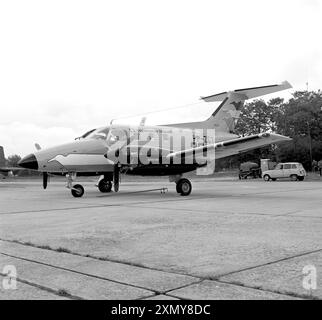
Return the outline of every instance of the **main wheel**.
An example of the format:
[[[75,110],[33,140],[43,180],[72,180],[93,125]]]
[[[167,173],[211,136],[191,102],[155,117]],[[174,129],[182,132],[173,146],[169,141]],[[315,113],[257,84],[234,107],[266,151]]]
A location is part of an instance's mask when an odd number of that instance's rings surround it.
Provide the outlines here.
[[[265,181],[269,181],[270,179],[270,177],[267,173],[265,176],[264,174],[264,179]]]
[[[98,188],[100,192],[105,193],[111,192],[112,186],[112,182],[108,180],[103,179],[99,181]]]
[[[84,189],[82,185],[78,184],[77,184],[73,186],[73,189],[71,189],[71,194],[75,197],[82,197],[84,193]]]
[[[191,193],[192,189],[192,186],[189,180],[184,178],[178,181],[176,187],[177,192],[181,194],[183,196],[187,196]]]

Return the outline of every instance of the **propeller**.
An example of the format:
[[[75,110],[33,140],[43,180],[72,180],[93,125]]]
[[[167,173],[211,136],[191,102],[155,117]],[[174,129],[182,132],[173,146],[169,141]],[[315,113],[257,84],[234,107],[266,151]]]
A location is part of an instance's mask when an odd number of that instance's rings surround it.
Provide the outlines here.
[[[43,172],[43,188],[46,189],[48,184],[49,176],[47,172]]]

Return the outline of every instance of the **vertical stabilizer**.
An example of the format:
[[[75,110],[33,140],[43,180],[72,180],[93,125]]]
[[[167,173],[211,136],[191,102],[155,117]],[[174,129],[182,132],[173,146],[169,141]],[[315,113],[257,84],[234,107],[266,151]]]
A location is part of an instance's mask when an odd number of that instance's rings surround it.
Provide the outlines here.
[[[195,128],[214,129],[218,132],[229,134],[233,134],[242,109],[246,100],[287,89],[292,88],[289,82],[285,81],[280,84],[277,84],[265,86],[248,88],[242,89],[238,89],[208,96],[200,98],[206,102],[216,102],[221,101],[220,105],[215,110],[211,116],[207,120],[199,122],[181,123],[168,125],[171,126],[189,128]]]

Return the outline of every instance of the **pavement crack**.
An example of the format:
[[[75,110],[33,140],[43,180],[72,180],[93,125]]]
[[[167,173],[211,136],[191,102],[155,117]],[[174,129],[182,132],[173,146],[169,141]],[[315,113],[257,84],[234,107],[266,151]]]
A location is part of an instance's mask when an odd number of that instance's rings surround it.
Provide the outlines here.
[[[0,252],[2,255],[13,258],[25,261],[42,265],[56,269],[57,269],[81,275],[98,279],[108,281],[115,283],[132,287],[147,290],[152,292],[159,293],[158,291],[146,288],[146,287],[135,285],[119,281],[111,279],[96,275],[91,274],[84,272],[78,271],[71,269],[54,265],[39,261],[22,257],[17,256],[9,254],[4,252]]]
[[[301,294],[299,294],[291,292],[274,290],[266,289],[263,288],[258,286],[251,286],[241,283],[233,281],[220,280],[219,279],[215,280],[213,280],[219,283],[233,285],[233,286],[244,287],[250,289],[277,294],[287,296],[303,299],[310,300],[319,300],[319,298],[314,296],[309,296]]]
[[[165,273],[183,276],[186,276],[196,278],[200,278],[202,277],[194,276],[190,275],[186,273],[173,271],[166,271],[160,268],[158,268],[146,266],[142,264],[131,262],[114,259],[110,258],[100,257],[88,254],[84,254],[71,251],[67,249],[63,250],[59,248],[56,249],[46,245],[38,245],[28,242],[24,242],[17,240],[13,240],[0,238],[0,241],[19,244],[24,246],[28,246],[40,249],[58,252],[59,253],[64,253],[68,254],[92,259],[101,261],[105,261],[115,263],[131,266],[149,270],[162,272]]]
[[[211,279],[217,281],[222,277],[250,270],[266,266],[281,262],[289,260],[295,258],[304,256],[310,254],[320,252],[322,251],[322,248],[314,250],[313,250],[306,252],[301,253],[286,257],[276,260],[253,266],[248,267],[237,270],[222,274],[218,275]]]
[[[74,300],[86,300],[81,297],[67,293],[69,292],[64,289],[61,289],[57,290],[32,282],[19,277],[16,277],[15,280],[17,280],[17,281],[36,288],[46,292],[55,294],[55,295],[68,298]],[[5,277],[8,275],[0,272],[0,275],[4,277]]]

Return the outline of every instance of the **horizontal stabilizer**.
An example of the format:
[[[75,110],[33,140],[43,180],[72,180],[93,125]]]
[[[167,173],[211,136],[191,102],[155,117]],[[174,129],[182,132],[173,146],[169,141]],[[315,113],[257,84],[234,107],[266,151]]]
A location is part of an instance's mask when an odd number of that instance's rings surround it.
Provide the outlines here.
[[[270,85],[266,86],[254,87],[250,88],[238,89],[231,91],[224,92],[204,97],[201,97],[201,99],[207,102],[221,101],[227,98],[231,93],[235,93],[239,95],[245,100],[250,99],[280,91],[292,88],[291,84],[287,81],[285,81],[280,84]]]

